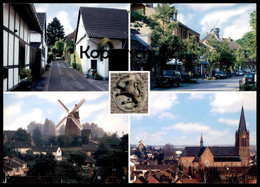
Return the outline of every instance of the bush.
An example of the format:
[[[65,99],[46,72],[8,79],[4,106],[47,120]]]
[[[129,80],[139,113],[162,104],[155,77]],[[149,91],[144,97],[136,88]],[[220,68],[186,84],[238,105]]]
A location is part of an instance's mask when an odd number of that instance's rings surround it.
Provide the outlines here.
[[[254,85],[248,84],[246,85],[241,85],[239,88],[239,90],[244,91],[256,91],[256,87]]]

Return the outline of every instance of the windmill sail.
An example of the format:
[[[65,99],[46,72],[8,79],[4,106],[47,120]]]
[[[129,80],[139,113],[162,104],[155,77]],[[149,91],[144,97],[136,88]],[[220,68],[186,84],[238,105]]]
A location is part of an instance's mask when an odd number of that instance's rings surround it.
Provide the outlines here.
[[[75,106],[71,112],[69,112],[69,110],[59,99],[58,102],[61,106],[68,114],[68,115],[63,118],[58,124],[55,129],[57,133],[58,131],[63,124],[65,123],[65,135],[75,135],[79,136],[81,135],[81,131],[83,128],[84,127],[80,124],[79,115],[78,109],[82,106],[85,101],[85,99],[83,99],[76,105]],[[66,124],[65,122],[66,120]]]

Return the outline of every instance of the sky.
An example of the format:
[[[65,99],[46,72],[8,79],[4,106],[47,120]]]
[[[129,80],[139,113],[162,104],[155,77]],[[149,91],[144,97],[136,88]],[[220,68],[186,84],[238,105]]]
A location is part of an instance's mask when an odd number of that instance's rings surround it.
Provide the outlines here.
[[[216,28],[220,28],[220,37],[226,38],[230,37],[235,40],[242,38],[243,34],[250,31],[251,27],[249,23],[250,18],[249,13],[256,9],[256,3],[226,3],[222,4],[218,3],[212,3],[196,4],[188,3],[186,4],[175,4],[178,11],[178,15],[177,19],[192,29],[200,34],[201,39],[205,37],[206,32],[210,32],[210,31],[216,24]],[[207,23],[209,26],[208,28]]]
[[[217,3],[207,3],[203,4],[193,3],[187,3],[183,4],[177,3],[175,5],[178,11],[178,20],[185,24],[195,31],[200,33],[200,39],[204,38],[207,31],[208,32],[213,28],[216,23],[216,28],[220,28],[220,37],[226,38],[230,37],[235,40],[239,39],[247,32],[251,30],[249,23],[250,18],[249,13],[256,9],[256,3],[227,3],[223,4]],[[87,3],[68,4],[64,3],[55,4],[45,3],[36,3],[35,6],[37,12],[47,12],[47,23],[50,23],[55,16],[61,21],[61,23],[64,27],[65,35],[72,33],[76,28],[79,7],[82,6],[113,8],[125,9],[129,10],[129,4],[125,3],[120,4],[118,3],[104,3],[106,4],[97,3],[93,4]],[[154,6],[157,6],[156,2]],[[208,28],[207,23],[209,26]]]
[[[197,92],[187,93],[172,93],[150,92],[150,116],[145,116],[135,115],[130,118],[131,123],[130,138],[130,143],[136,145],[139,143],[137,138],[141,139],[145,138],[143,142],[147,145],[164,145],[169,143],[173,145],[182,145],[199,146],[201,133],[203,136],[204,146],[221,145],[234,145],[235,141],[235,133],[238,128],[242,105],[243,104],[247,128],[250,134],[250,145],[256,145],[256,92],[230,92],[208,93]]]
[[[34,3],[37,12],[46,12],[47,18],[47,25],[52,21],[54,17],[57,17],[60,21],[64,28],[65,35],[67,35],[73,32],[76,28],[78,16],[79,7],[94,7],[109,8],[124,9],[129,10],[131,6],[127,3],[104,3],[106,4],[98,3],[74,3],[76,4],[70,3]]]
[[[79,108],[79,112],[81,124],[88,122],[90,123],[93,122],[97,123],[99,127],[103,128],[107,132],[114,133],[117,131],[118,136],[121,136],[123,131],[126,135],[128,132],[128,116],[122,116],[114,114],[113,115],[109,114],[109,98],[108,93],[86,92],[33,92],[27,93],[23,92],[15,93],[4,93],[4,98],[3,102],[4,106],[4,126],[3,130],[16,130],[20,127],[26,129],[30,122],[33,121],[43,124],[46,118],[52,120],[56,125],[65,117],[67,113],[65,111],[60,105],[57,100],[60,99],[65,106],[71,111],[75,105],[79,103],[83,98],[87,101]]]

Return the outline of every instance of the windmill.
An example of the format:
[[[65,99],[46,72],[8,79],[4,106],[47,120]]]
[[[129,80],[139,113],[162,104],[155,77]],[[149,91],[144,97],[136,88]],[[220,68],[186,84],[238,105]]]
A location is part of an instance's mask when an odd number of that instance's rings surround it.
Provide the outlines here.
[[[210,30],[210,33],[213,33],[218,40],[219,36],[219,28],[216,28],[216,26],[219,21],[220,20],[217,20],[214,26],[213,25],[212,29],[206,21],[206,24]]]
[[[139,142],[137,146],[137,149],[138,147],[139,151],[142,151],[145,146],[146,148],[146,146],[143,141],[146,137],[142,138],[144,139],[139,139],[141,138],[136,137],[137,140],[139,140]]]
[[[55,128],[56,132],[58,132],[60,128],[64,123],[65,125],[65,135],[76,135],[81,136],[81,131],[83,128],[83,127],[80,123],[79,111],[78,110],[85,101],[85,99],[83,99],[77,104],[75,104],[75,106],[69,113],[69,109],[58,99],[58,103],[62,106],[62,108],[69,114],[63,118],[58,124]]]

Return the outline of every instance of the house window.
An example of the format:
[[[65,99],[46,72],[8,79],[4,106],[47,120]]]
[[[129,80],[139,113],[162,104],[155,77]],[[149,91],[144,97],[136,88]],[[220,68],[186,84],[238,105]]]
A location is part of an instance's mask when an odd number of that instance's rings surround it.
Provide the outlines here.
[[[91,69],[97,69],[97,60],[91,60]]]
[[[210,162],[208,161],[210,160],[207,160],[204,162],[205,166],[205,167],[209,167]]]
[[[186,161],[183,161],[182,164],[184,168],[186,165]]]
[[[21,71],[21,69],[25,68],[25,45],[24,44],[20,42],[19,45],[19,74]]]

